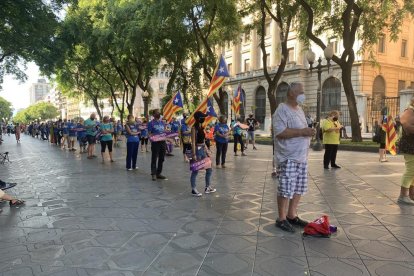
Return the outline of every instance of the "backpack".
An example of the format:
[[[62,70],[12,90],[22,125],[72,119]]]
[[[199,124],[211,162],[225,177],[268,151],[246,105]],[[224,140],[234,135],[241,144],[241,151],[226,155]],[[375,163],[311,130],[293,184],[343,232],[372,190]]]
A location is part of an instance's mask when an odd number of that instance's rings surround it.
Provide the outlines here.
[[[322,237],[329,238],[331,234],[331,230],[329,222],[329,217],[325,215],[323,215],[323,216],[309,223],[305,226],[303,236],[305,236]]]

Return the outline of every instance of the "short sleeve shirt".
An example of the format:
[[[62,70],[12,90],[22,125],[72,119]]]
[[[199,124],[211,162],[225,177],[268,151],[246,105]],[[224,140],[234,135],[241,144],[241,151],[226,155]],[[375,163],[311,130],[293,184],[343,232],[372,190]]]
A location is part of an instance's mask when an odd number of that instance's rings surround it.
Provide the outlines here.
[[[257,120],[254,118],[247,118],[246,121],[248,125],[249,126],[248,131],[255,131],[256,123],[257,125]]]
[[[164,123],[160,120],[152,120],[148,125],[148,129],[149,133],[157,135],[158,134],[166,133],[165,132],[165,127]]]
[[[307,123],[304,112],[300,107],[294,108],[282,102],[278,107],[273,115],[273,127],[275,139],[275,155],[278,162],[279,163],[289,160],[300,163],[306,163],[310,144],[310,137],[296,137],[285,139],[278,138],[276,137],[288,128],[293,129],[302,129],[307,127]]]
[[[113,124],[111,123],[104,123],[100,125],[100,129],[106,131],[113,130]],[[110,133],[106,134],[104,134],[101,136],[101,140],[104,141],[111,141],[112,139],[112,134]]]
[[[220,135],[228,134],[229,132],[229,128],[227,124],[224,124],[220,123],[215,126],[215,133],[216,133],[215,137],[215,141],[221,143],[226,143],[228,142],[228,138],[225,138],[217,135],[217,133],[222,134]]]
[[[337,121],[335,122],[329,119],[325,119],[322,124],[323,134],[323,143],[326,144],[339,144],[340,142],[340,132],[335,131],[327,132],[326,130],[336,127],[340,126],[340,123]]]
[[[90,119],[85,120],[84,123],[84,124],[86,128],[86,134],[91,136],[95,136],[96,134],[96,121],[89,118]],[[89,129],[88,126],[91,126]]]

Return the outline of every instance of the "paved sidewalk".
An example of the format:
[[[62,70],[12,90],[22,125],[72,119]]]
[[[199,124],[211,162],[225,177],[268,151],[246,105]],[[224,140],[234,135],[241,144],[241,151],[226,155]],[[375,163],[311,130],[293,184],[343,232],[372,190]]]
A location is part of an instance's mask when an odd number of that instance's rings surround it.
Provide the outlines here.
[[[390,163],[378,163],[378,155],[369,153],[338,152],[338,162],[344,168],[334,171],[322,169],[322,152],[310,153],[310,190],[300,206],[300,215],[309,221],[327,213],[332,223],[338,225],[339,233],[328,239],[302,238],[300,232],[289,234],[276,229],[274,225],[276,213],[275,182],[269,177],[272,169],[271,147],[258,145],[259,151],[248,150],[248,157],[235,157],[229,151],[227,169],[214,169],[213,181],[219,192],[199,198],[191,198],[188,165],[183,162],[179,150],[175,149],[176,156],[165,159],[165,174],[170,180],[152,182],[149,173],[150,153],[139,154],[139,170],[128,172],[124,169],[124,150],[115,149],[115,163],[100,164],[100,159],[87,160],[86,156],[64,151],[40,141],[23,135],[21,145],[16,145],[13,137],[6,137],[0,151],[9,151],[12,164],[0,165],[0,179],[19,182],[18,186],[8,191],[27,201],[26,207],[10,209],[6,203],[0,203],[4,211],[0,215],[0,275],[112,275],[294,275],[414,275],[414,207],[396,205],[403,168],[402,157],[390,157]],[[203,174],[199,175],[198,184],[201,191],[203,185]]]

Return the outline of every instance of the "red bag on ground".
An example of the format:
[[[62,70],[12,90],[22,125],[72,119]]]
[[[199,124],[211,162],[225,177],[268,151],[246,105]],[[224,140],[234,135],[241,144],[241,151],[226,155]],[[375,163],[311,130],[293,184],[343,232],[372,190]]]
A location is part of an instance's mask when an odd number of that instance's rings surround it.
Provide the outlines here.
[[[325,215],[322,216],[314,221],[309,223],[305,226],[303,235],[305,236],[324,237],[330,237],[331,234],[329,221],[329,217]]]

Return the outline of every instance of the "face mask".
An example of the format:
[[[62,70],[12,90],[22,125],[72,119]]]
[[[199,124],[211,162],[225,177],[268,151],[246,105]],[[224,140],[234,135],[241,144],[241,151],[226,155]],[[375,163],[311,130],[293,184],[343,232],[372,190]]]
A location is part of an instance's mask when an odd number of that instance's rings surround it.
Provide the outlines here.
[[[188,118],[186,117],[188,116],[183,116],[184,119]]]
[[[297,96],[296,101],[299,105],[301,105],[305,102],[306,98],[307,97],[303,94],[301,94]]]
[[[206,118],[200,118],[199,121],[200,124],[204,123],[205,119]]]
[[[333,120],[334,121],[338,121],[338,117],[334,117]]]
[[[160,114],[154,114],[154,118],[159,119],[160,118]]]

